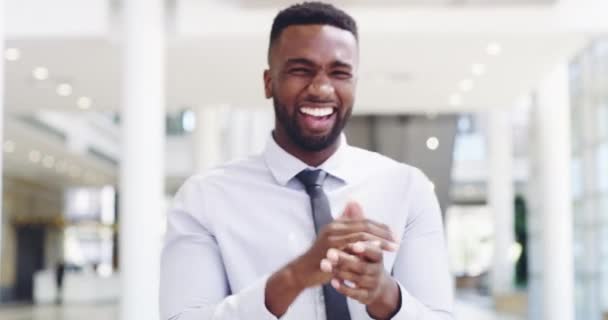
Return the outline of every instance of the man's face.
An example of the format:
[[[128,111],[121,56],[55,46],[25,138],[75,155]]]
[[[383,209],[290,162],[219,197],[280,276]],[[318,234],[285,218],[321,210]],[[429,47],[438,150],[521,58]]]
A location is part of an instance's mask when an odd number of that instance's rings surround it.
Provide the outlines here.
[[[339,136],[350,116],[354,102],[358,62],[358,48],[357,41],[351,32],[334,27],[323,25],[296,25],[284,29],[272,48],[270,55],[270,68],[264,74],[266,97],[273,99],[276,116],[275,135],[283,134],[299,147],[308,151],[320,151],[333,144]]]

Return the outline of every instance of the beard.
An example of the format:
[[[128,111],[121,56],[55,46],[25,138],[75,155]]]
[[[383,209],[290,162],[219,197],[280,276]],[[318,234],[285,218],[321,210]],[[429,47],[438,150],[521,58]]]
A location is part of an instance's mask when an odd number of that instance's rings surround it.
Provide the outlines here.
[[[336,113],[336,119],[332,128],[328,134],[320,136],[309,136],[305,135],[297,120],[298,113],[297,108],[293,108],[294,112],[293,115],[289,115],[285,106],[275,97],[273,97],[273,102],[277,124],[283,127],[292,142],[303,150],[317,152],[325,149],[334,144],[342,132],[351,114],[352,108],[349,108],[345,115],[340,113],[341,108],[337,108]]]

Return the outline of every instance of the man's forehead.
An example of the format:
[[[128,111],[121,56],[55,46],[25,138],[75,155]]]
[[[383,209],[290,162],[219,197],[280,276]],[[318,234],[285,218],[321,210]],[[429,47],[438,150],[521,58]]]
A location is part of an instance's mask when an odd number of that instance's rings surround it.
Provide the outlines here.
[[[339,60],[347,62],[353,62],[356,58],[358,51],[357,40],[351,32],[335,27],[327,25],[294,25],[286,28],[281,34],[272,48],[273,54],[277,54],[280,60],[286,60],[297,57],[301,58],[320,59],[328,59]]]

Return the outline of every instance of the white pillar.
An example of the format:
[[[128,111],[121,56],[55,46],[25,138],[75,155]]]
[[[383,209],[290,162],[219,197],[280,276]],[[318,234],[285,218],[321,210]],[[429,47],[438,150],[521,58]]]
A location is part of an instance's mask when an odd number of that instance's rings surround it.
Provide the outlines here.
[[[164,110],[165,96],[164,71],[165,59],[164,0],[128,0],[123,2],[124,8],[124,42],[123,68],[124,66],[122,113],[122,157],[120,171],[120,252],[121,293],[120,320],[144,319],[158,319],[158,296],[159,262],[161,243],[160,223],[164,204],[164,160],[165,114]]]
[[[231,116],[229,124],[228,133],[229,159],[232,160],[244,157],[248,155],[251,141],[251,117],[252,111],[242,108],[233,108],[231,111]]]
[[[0,23],[0,51],[2,54],[0,57],[0,144],[0,166],[0,171],[3,171],[4,139],[3,135],[4,113],[4,64],[5,60],[4,55],[5,50],[4,45],[4,23]],[[3,242],[3,230],[4,226],[3,211],[3,193],[2,174],[0,177],[0,278],[2,273],[1,266],[2,266]],[[4,1],[0,0],[0,21],[4,22]]]
[[[271,108],[258,109],[252,109],[252,123],[250,136],[251,142],[250,152],[255,154],[263,151],[270,136],[270,134],[274,126],[274,114]]]
[[[489,164],[488,187],[488,203],[494,215],[494,252],[492,274],[492,292],[496,296],[510,293],[513,289],[514,264],[511,257],[512,247],[514,243],[514,203],[512,137],[512,133],[510,113],[506,110],[493,110],[488,113],[487,145]]]
[[[539,207],[541,215],[542,289],[542,319],[551,320],[574,320],[574,286],[573,241],[572,231],[573,225],[572,208],[570,151],[571,147],[568,68],[565,62],[557,67],[541,84],[537,94],[537,112],[534,120],[537,131],[538,177],[538,187]]]
[[[193,141],[195,145],[194,147],[195,173],[201,173],[212,167],[216,166],[221,163],[223,159],[222,148],[222,125],[223,107],[209,106],[196,109],[196,127],[193,133],[194,137]]]

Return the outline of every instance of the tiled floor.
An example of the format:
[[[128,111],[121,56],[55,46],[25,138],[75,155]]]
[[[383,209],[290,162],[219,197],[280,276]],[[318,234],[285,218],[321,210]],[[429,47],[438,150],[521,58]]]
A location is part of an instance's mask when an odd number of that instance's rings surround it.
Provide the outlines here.
[[[461,320],[524,320],[525,318],[520,316],[510,315],[498,314],[491,309],[482,307],[472,304],[458,300],[455,306],[455,319]]]
[[[116,305],[82,305],[80,306],[59,307],[55,306],[24,306],[0,307],[0,319],[5,320],[106,320],[118,319]],[[504,315],[498,315],[489,308],[483,300],[476,300],[474,304],[470,299],[458,299],[455,308],[456,319],[471,320],[522,320],[524,318]]]
[[[116,305],[77,305],[68,307],[50,306],[26,306],[0,307],[0,319],[5,320],[107,320],[118,319]]]
[[[480,296],[473,291],[469,292],[461,291],[457,293],[457,297],[455,305],[455,318],[459,320],[461,319],[470,320],[524,320],[526,317],[514,315],[499,314],[493,310],[493,303],[492,298],[485,296]]]

